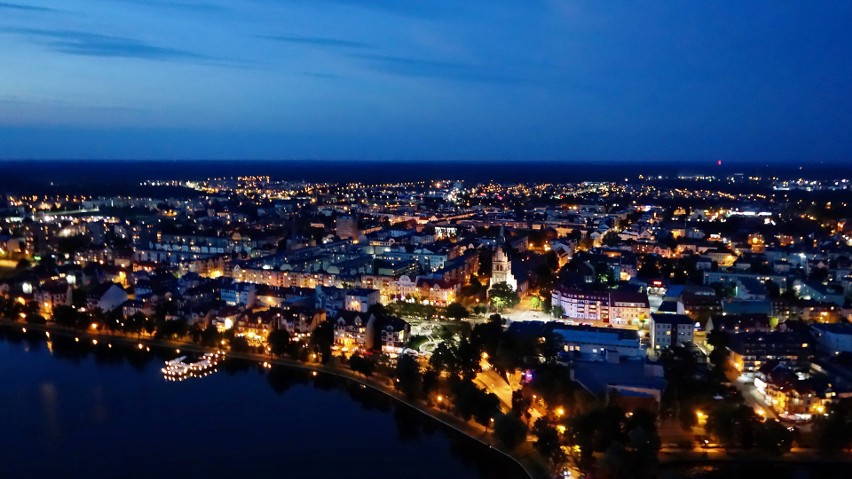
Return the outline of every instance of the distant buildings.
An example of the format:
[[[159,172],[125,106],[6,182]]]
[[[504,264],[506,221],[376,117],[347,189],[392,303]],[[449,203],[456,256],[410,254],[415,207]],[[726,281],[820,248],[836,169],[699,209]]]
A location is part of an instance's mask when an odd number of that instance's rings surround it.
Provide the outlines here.
[[[584,379],[601,399],[617,389],[619,396],[653,404],[662,392],[658,373],[635,366],[648,350],[635,328],[647,329],[652,352],[693,342],[696,327],[728,333],[733,367],[750,377],[762,371],[765,390],[782,413],[813,414],[830,392],[852,391],[852,308],[852,264],[847,223],[796,210],[800,205],[776,195],[749,192],[742,181],[704,176],[684,179],[695,188],[672,188],[659,181],[587,182],[572,184],[479,184],[437,189],[431,182],[323,184],[272,181],[264,176],[155,183],[202,193],[168,198],[114,196],[90,198],[37,194],[11,198],[0,220],[0,295],[50,319],[55,307],[74,304],[78,310],[120,310],[127,318],[138,314],[236,333],[260,348],[268,332],[283,328],[297,341],[306,341],[321,322],[331,321],[336,352],[399,355],[411,337],[410,325],[375,306],[393,304],[413,317],[444,314],[443,307],[455,302],[480,313],[494,284],[505,283],[522,296],[536,295],[542,302],[523,301],[519,308],[546,307],[546,293],[559,320],[547,326],[563,341],[562,359],[591,364]],[[818,367],[832,380],[830,391],[806,381]],[[848,194],[847,182],[824,184]],[[775,369],[775,365],[790,368],[797,381]]]
[[[768,332],[772,329],[769,316],[762,314],[736,314],[732,315],[717,315],[712,317],[706,324],[706,330],[708,334],[712,331],[720,331],[732,334],[754,332]]]
[[[776,361],[769,361],[760,368],[755,374],[754,380],[755,388],[762,394],[769,405],[782,419],[796,421],[809,420],[816,415],[821,415],[827,412],[830,404],[836,399],[836,393],[827,377],[820,374],[814,375],[806,371],[797,371]]]
[[[813,324],[809,327],[820,352],[835,355],[842,353],[852,353],[852,324],[848,323],[836,323],[832,324]]]
[[[585,290],[567,287],[556,287],[552,293],[552,305],[561,307],[563,316],[569,319],[581,321],[598,321],[622,326],[629,325],[640,326],[650,318],[650,306],[647,295],[642,293],[620,290]]]
[[[812,357],[813,349],[809,336],[801,333],[786,331],[776,331],[772,332],[759,332],[743,333],[731,335],[729,348],[731,352],[730,361],[735,370],[748,377],[753,377],[755,372],[768,361],[775,360],[782,364],[795,365]]]
[[[86,298],[86,304],[89,309],[99,309],[106,312],[115,310],[122,306],[128,298],[127,292],[119,285],[114,283],[101,283],[92,287],[87,291]]]
[[[652,314],[650,324],[650,340],[651,348],[655,350],[660,350],[677,346],[687,345],[693,343],[694,329],[694,321],[686,315],[668,314]]]
[[[568,354],[586,360],[605,360],[618,362],[622,358],[630,358],[639,359],[645,357],[645,351],[642,347],[636,330],[575,325],[552,323],[552,332],[558,336],[563,346],[563,351]]]
[[[336,218],[335,223],[335,231],[338,238],[343,239],[347,239],[358,240],[360,236],[357,217],[346,215],[341,215]]]

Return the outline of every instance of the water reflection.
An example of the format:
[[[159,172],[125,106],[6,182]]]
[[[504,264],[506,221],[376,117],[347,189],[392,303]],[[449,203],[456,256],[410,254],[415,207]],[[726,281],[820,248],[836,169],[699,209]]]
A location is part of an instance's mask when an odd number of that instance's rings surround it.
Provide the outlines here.
[[[158,446],[150,458],[159,462],[141,464],[124,476],[128,479],[163,474],[162,468],[169,467],[169,476],[200,477],[282,477],[271,458],[280,455],[287,464],[288,477],[356,477],[364,462],[377,461],[374,477],[510,478],[525,477],[516,465],[505,457],[379,392],[336,376],[280,366],[262,367],[258,363],[228,359],[219,366],[220,373],[199,381],[176,383],[164,381],[159,371],[164,361],[179,356],[175,351],[152,348],[150,352],[120,343],[77,341],[72,337],[53,335],[51,349],[47,350],[45,334],[0,328],[0,366],[6,359],[3,355],[15,353],[24,368],[32,361],[33,374],[42,378],[38,384],[28,385],[26,376],[9,374],[0,367],[0,381],[12,380],[39,395],[42,432],[27,432],[14,423],[0,421],[0,435],[20,434],[19,454],[30,454],[37,467],[28,477],[63,476],[63,467],[54,463],[84,456],[90,441],[99,441],[94,447],[103,448],[104,467],[125,467],[124,461],[141,453],[126,450],[165,442],[180,444],[180,454]],[[241,467],[216,450],[238,441]],[[14,408],[19,399],[12,388],[0,396],[0,408]],[[34,446],[49,444],[43,461],[37,460]],[[21,477],[21,470],[5,471],[0,464],[0,477]],[[95,470],[80,470],[78,476],[101,477]],[[19,423],[32,426],[33,420],[23,417]],[[127,443],[112,438],[127,436]],[[393,474],[396,466],[407,469]],[[23,362],[20,355],[28,349]],[[24,406],[23,415],[31,412]]]
[[[61,429],[58,418],[58,404],[56,386],[51,382],[47,382],[40,385],[39,390],[42,407],[42,412],[48,436],[53,439],[58,439],[61,434]]]

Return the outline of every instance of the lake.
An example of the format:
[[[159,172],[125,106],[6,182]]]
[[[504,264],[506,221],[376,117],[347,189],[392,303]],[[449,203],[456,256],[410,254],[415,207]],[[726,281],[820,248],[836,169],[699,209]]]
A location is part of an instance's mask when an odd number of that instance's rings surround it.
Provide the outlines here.
[[[42,335],[0,328],[0,478],[202,478],[206,479],[227,478],[521,478],[525,475],[514,462],[483,445],[379,393],[340,378],[282,367],[265,369],[253,364],[228,360],[211,376],[178,382],[165,381],[160,371],[164,361],[177,355],[172,351],[140,351],[135,348],[75,343],[72,338],[56,338],[48,343]]]

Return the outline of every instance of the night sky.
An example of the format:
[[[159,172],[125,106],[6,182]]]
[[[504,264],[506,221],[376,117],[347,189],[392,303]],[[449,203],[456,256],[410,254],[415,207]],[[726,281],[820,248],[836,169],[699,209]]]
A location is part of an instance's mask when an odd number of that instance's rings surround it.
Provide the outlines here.
[[[847,161],[852,152],[852,1],[748,1],[376,0],[0,0],[0,158],[252,158],[405,159],[665,161]]]

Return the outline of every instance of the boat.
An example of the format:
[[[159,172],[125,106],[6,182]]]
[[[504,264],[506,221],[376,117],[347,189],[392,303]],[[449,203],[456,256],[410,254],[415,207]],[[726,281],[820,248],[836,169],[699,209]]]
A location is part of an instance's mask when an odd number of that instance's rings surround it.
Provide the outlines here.
[[[224,357],[223,353],[215,352],[217,353],[206,353],[200,357],[197,361],[192,362],[188,362],[186,356],[182,356],[165,362],[165,366],[161,370],[165,379],[171,381],[181,381],[186,379],[204,377],[217,371],[216,366]]]

